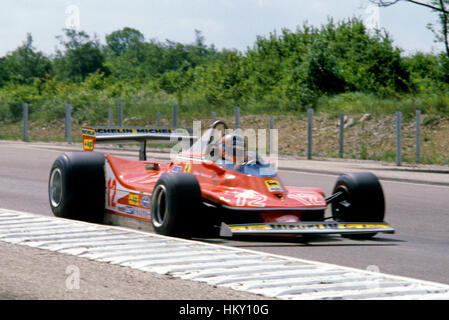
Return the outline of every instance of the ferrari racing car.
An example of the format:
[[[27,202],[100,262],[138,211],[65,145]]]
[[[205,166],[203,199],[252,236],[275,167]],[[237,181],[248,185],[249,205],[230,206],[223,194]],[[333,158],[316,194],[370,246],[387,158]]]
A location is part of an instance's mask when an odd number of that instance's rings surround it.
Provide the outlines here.
[[[383,190],[376,176],[368,172],[344,174],[338,177],[332,194],[327,197],[321,189],[312,187],[287,186],[281,180],[273,164],[255,151],[248,150],[244,137],[235,132],[231,133],[224,121],[218,120],[199,138],[180,128],[116,127],[82,127],[84,151],[63,153],[53,162],[49,177],[49,202],[55,216],[93,222],[136,226],[141,229],[151,229],[160,234],[179,237],[202,237],[215,236],[230,237],[242,235],[281,235],[340,234],[347,237],[362,239],[370,238],[379,233],[394,233],[394,228],[384,221],[385,205]],[[189,144],[167,163],[146,160],[146,142],[176,142],[188,140]],[[96,143],[123,143],[127,142],[140,143],[139,161],[93,151]],[[331,214],[326,216],[328,207]]]

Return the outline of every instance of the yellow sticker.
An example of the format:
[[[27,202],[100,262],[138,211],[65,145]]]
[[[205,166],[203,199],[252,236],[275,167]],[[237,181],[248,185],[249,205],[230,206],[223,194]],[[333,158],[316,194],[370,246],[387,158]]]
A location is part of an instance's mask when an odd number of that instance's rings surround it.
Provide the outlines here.
[[[95,138],[96,137],[96,133],[94,129],[85,127],[83,127],[82,130],[82,135],[87,137],[91,137]]]
[[[184,171],[182,172],[186,173],[190,173],[191,171],[191,167],[193,166],[189,163],[187,163],[184,168]]]
[[[128,199],[128,201],[129,205],[138,206],[139,204],[139,195],[135,194],[129,194]]]
[[[318,223],[314,224],[310,223],[306,223],[304,224],[270,224],[271,229],[274,230],[308,230],[312,229],[313,230],[322,229],[326,230],[331,229],[337,229],[339,224],[335,223]]]
[[[390,226],[386,224],[351,224],[345,223],[340,225],[340,227],[343,229],[365,229],[369,228],[369,229],[373,228],[378,229],[385,228],[389,228]]]
[[[270,192],[276,192],[283,191],[283,190],[280,184],[277,180],[265,180],[265,183],[267,187]]]
[[[94,140],[89,138],[84,138],[83,141],[83,149],[86,151],[93,151],[94,149]]]
[[[248,225],[234,226],[230,226],[231,230],[234,231],[250,231],[263,230],[267,230],[269,229],[267,225],[263,225]]]

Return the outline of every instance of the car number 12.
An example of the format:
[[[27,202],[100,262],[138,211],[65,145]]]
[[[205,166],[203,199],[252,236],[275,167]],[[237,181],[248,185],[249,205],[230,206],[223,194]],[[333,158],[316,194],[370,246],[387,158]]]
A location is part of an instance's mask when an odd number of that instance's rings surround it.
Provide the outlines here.
[[[267,196],[261,194],[257,194],[244,192],[237,195],[236,205],[240,207],[248,206],[253,207],[265,207],[265,203],[267,199]]]
[[[116,207],[115,196],[116,198],[117,188],[117,181],[111,178],[108,181],[107,199],[107,203],[108,207],[112,207],[114,208]]]

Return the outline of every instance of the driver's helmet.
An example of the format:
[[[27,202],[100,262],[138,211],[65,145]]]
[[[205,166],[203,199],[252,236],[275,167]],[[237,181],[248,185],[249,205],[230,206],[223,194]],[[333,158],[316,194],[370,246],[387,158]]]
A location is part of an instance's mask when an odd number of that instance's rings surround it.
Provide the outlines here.
[[[222,159],[227,161],[236,163],[240,163],[244,162],[245,153],[246,149],[245,141],[243,137],[237,134],[233,133],[234,134],[227,134],[222,137],[221,145],[219,143],[218,150],[220,155]]]

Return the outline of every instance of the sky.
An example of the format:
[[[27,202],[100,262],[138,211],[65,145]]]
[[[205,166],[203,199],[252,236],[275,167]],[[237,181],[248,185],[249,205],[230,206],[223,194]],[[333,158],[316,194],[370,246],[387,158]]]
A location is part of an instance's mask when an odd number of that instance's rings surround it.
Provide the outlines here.
[[[0,57],[14,50],[25,41],[27,33],[31,33],[34,40],[34,47],[48,55],[53,54],[59,45],[56,36],[64,34],[62,29],[67,27],[85,31],[90,35],[95,35],[105,44],[105,35],[125,27],[134,28],[142,32],[147,40],[152,39],[161,41],[170,40],[183,43],[193,43],[196,29],[201,31],[208,45],[214,44],[218,48],[236,49],[243,52],[254,44],[257,36],[267,36],[274,31],[280,31],[284,28],[294,31],[306,21],[309,25],[319,26],[326,23],[331,16],[336,21],[351,17],[363,18],[369,26],[376,25],[386,29],[392,37],[396,46],[404,50],[404,54],[412,54],[418,51],[435,53],[442,51],[442,46],[434,42],[435,36],[426,27],[429,22],[437,24],[437,15],[429,9],[409,3],[402,2],[387,8],[371,7],[369,0],[205,0],[35,0],[2,0],[0,4]]]

